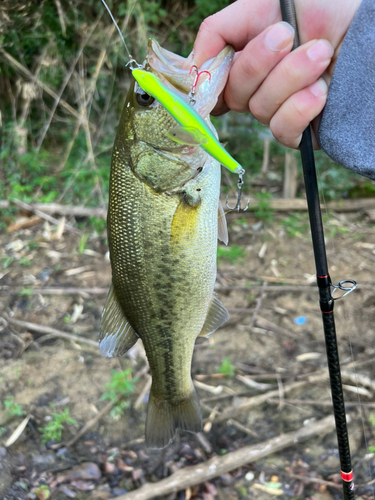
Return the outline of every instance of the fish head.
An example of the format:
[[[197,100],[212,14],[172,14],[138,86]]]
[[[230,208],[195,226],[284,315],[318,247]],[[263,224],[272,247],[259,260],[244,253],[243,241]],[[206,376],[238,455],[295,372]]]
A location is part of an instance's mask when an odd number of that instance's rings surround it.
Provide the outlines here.
[[[188,133],[180,135],[177,141],[173,132],[180,127],[178,123],[166,109],[162,106],[158,100],[146,93],[137,81],[133,81],[128,93],[117,137],[117,145],[121,148],[122,144],[126,143],[132,158],[132,164],[141,168],[154,169],[157,164],[159,172],[173,169],[178,170],[179,174],[174,176],[168,189],[173,189],[197,175],[206,162],[208,155],[199,145],[200,138]],[[190,70],[194,63],[194,55],[184,58],[160,47],[155,40],[150,40],[148,54],[143,66],[145,70],[156,76],[168,89],[177,94],[188,104],[191,90],[196,77]],[[193,109],[210,125],[209,115],[226,83],[233,57],[234,52],[232,48],[228,46],[215,58],[205,63],[200,70],[204,71],[196,81],[195,94],[196,103]],[[164,180],[159,186],[161,191],[165,186]],[[147,178],[151,177],[155,179],[155,173],[150,173]],[[163,173],[163,179],[168,175]]]

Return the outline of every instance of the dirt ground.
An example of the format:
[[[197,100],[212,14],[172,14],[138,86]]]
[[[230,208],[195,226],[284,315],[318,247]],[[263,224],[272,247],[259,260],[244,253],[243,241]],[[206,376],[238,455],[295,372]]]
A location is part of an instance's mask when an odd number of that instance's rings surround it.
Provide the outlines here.
[[[201,402],[206,431],[199,437],[184,432],[163,452],[146,449],[143,440],[147,400],[148,375],[145,370],[146,362],[139,342],[124,359],[105,359],[95,346],[65,339],[0,319],[0,498],[7,500],[45,498],[59,499],[104,499],[116,497],[149,482],[155,482],[186,466],[195,464],[300,428],[331,413],[329,381],[324,374],[317,382],[309,382],[305,374],[321,374],[326,367],[325,347],[314,277],[313,255],[308,229],[298,226],[299,216],[285,224],[288,215],[274,214],[271,222],[263,223],[250,214],[243,218],[229,217],[230,244],[243,247],[245,255],[220,256],[216,292],[231,314],[231,320],[209,340],[197,340],[192,370]],[[100,318],[111,276],[105,236],[88,238],[66,231],[61,235],[56,228],[42,222],[33,227],[0,235],[0,316],[46,326],[96,342]],[[362,214],[331,214],[326,223],[327,250],[333,282],[351,278],[359,283],[359,289],[335,305],[335,312],[346,397],[350,417],[349,432],[356,484],[356,498],[372,498],[375,463],[375,423],[373,397],[375,386],[375,262],[375,229]],[[196,500],[269,499],[277,495],[280,499],[301,498],[324,500],[343,498],[341,490],[334,487],[339,480],[339,461],[335,434],[331,432],[243,466],[209,481],[162,498]],[[85,424],[99,415],[108,402],[102,399],[113,370],[122,371],[128,368],[139,375],[123,416],[114,418],[109,410],[71,446],[66,445]],[[42,443],[41,429],[66,407],[75,423],[65,423],[60,446],[53,440]],[[275,391],[263,404],[248,411],[236,411],[239,405],[255,395]],[[27,415],[28,424],[13,445],[4,445]],[[234,375],[220,373],[220,368],[227,357],[235,368]],[[307,380],[303,387],[289,391],[287,386],[299,380]],[[225,410],[231,412],[233,420],[214,421]]]

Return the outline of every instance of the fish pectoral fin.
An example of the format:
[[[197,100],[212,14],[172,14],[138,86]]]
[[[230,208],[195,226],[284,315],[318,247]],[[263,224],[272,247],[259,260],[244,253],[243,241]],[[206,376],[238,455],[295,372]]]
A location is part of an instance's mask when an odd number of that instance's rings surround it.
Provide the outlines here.
[[[218,212],[218,239],[224,243],[226,245],[228,245],[228,232],[226,219],[225,215],[224,210],[220,201],[219,199]]]
[[[102,315],[99,336],[99,347],[101,352],[107,357],[117,357],[124,354],[136,343],[139,338],[125,316],[116,294],[112,283],[109,291]]]
[[[217,329],[229,320],[229,314],[227,310],[223,304],[214,296],[211,301],[208,310],[205,322],[199,335],[206,338],[210,338]]]
[[[205,134],[198,129],[194,127],[188,127],[176,126],[168,131],[165,135],[170,139],[175,142],[182,145],[193,146],[197,146],[202,145],[207,143],[209,139]]]

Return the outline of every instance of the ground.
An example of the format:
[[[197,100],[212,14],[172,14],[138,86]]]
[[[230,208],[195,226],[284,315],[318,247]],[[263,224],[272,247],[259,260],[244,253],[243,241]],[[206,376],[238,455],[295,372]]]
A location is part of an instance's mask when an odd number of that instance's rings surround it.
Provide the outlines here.
[[[155,482],[184,466],[203,462],[212,456],[225,454],[249,444],[260,443],[280,434],[294,431],[331,413],[329,383],[325,373],[326,363],[325,347],[314,277],[315,270],[306,214],[268,214],[265,222],[249,214],[244,217],[229,216],[230,249],[220,248],[216,291],[232,317],[210,340],[197,340],[192,369],[193,378],[197,383],[205,426],[203,437],[183,433],[164,451],[147,450],[143,441],[149,379],[142,347],[138,343],[129,355],[121,359],[105,359],[95,346],[12,323],[12,319],[43,325],[96,342],[101,313],[111,278],[105,235],[87,237],[66,230],[62,233],[46,223],[0,235],[0,315],[11,319],[0,322],[0,496],[6,500],[48,498],[106,499],[118,496],[149,482]],[[350,417],[349,430],[358,498],[372,498],[375,434],[372,395],[375,385],[374,350],[375,328],[374,262],[375,258],[375,229],[361,213],[351,214],[330,214],[326,216],[327,253],[333,282],[353,278],[360,284],[358,289],[336,304],[335,313],[346,400],[354,403],[347,408]],[[334,487],[340,470],[335,433],[330,432],[243,466],[202,484],[165,497],[169,499],[231,499],[307,498],[319,500],[340,499],[342,492]],[[109,402],[101,397],[114,385],[112,371],[123,372],[128,369],[138,376],[120,417],[110,408],[73,444],[68,444],[83,426],[96,417]],[[47,435],[42,443],[43,429],[68,408],[71,420],[63,423],[62,444]],[[237,411],[238,406],[253,396],[276,390],[264,403],[247,411]],[[30,420],[14,444],[4,445],[27,415]],[[224,410],[232,413],[232,420],[215,423],[217,416]],[[307,380],[304,386],[291,391],[287,387],[298,380]],[[319,375],[318,381],[308,382],[307,373]]]

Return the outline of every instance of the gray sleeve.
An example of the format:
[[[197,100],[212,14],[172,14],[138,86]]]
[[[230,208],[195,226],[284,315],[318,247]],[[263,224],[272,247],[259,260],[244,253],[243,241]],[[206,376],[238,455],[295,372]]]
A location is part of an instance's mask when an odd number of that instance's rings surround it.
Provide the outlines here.
[[[361,5],[346,35],[336,64],[319,130],[319,141],[322,148],[333,160],[346,168],[371,179],[375,179],[375,33],[375,0],[363,0]]]

